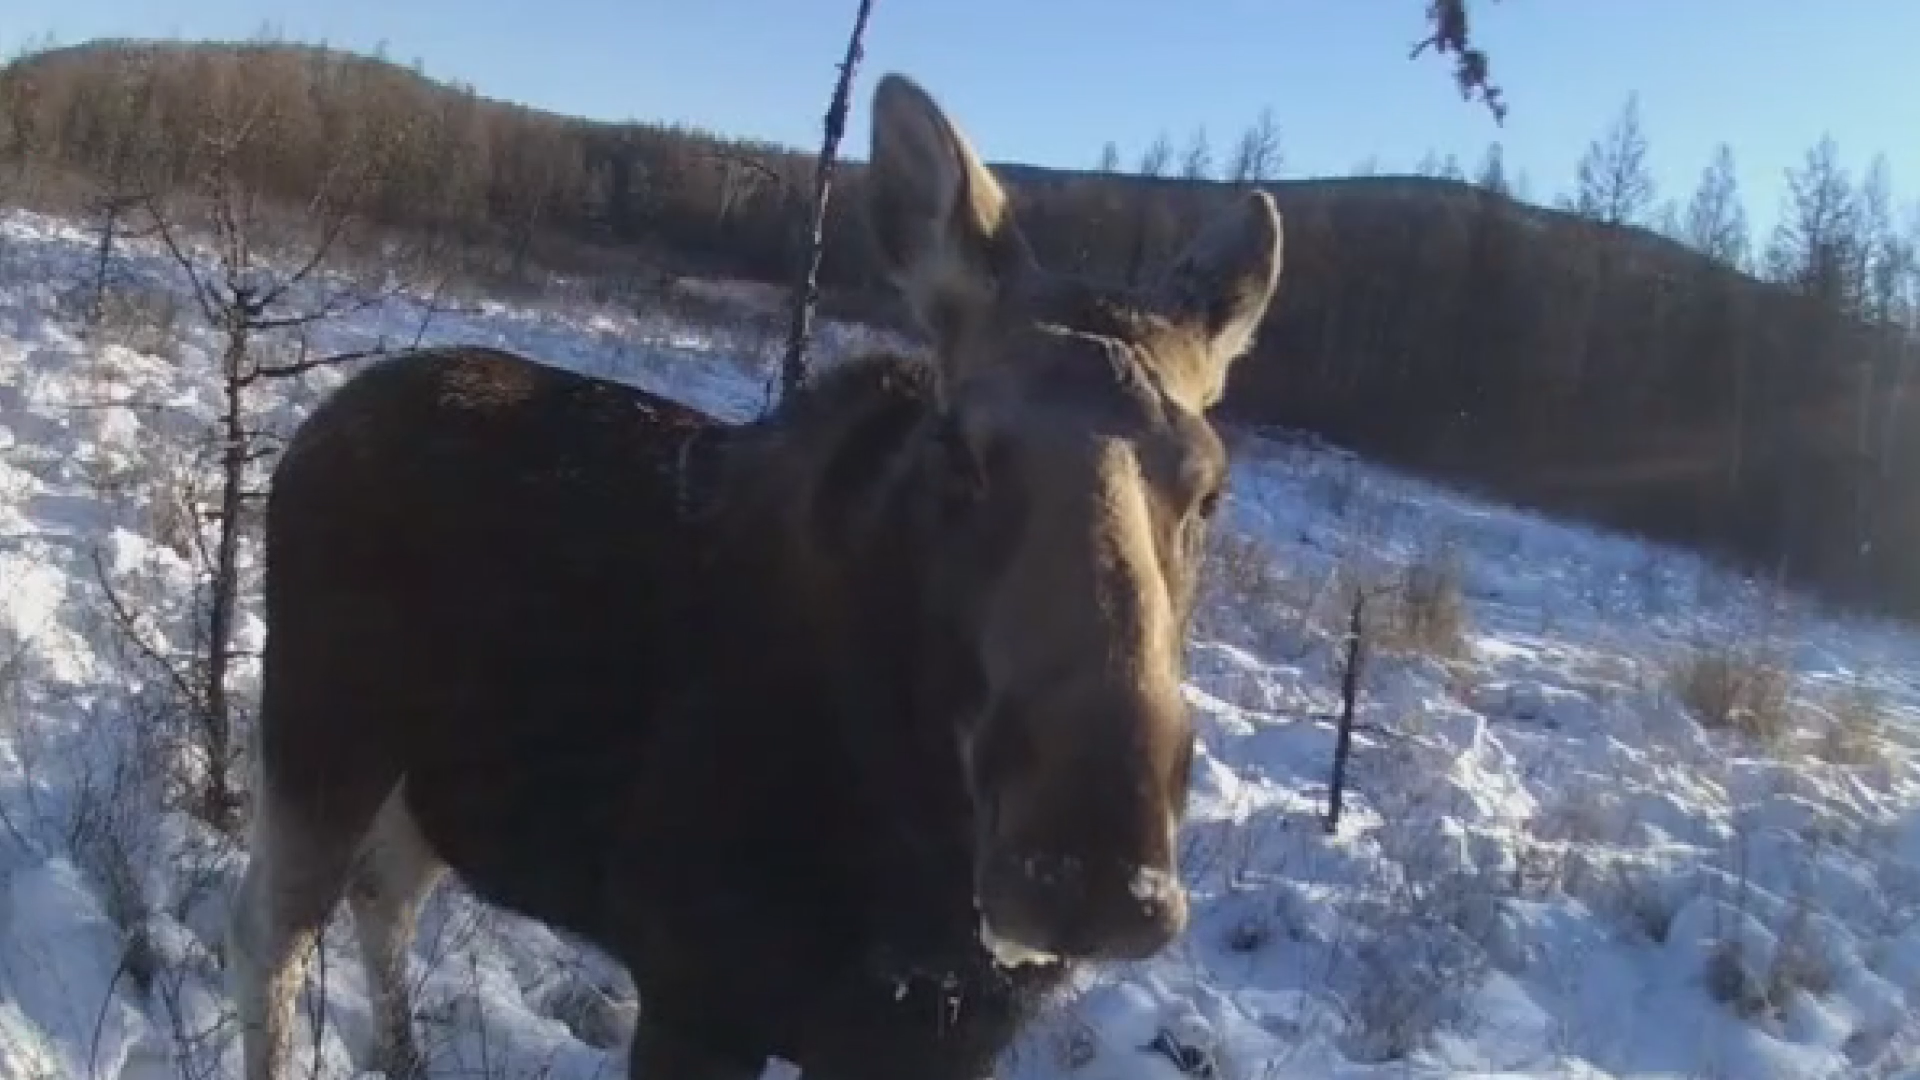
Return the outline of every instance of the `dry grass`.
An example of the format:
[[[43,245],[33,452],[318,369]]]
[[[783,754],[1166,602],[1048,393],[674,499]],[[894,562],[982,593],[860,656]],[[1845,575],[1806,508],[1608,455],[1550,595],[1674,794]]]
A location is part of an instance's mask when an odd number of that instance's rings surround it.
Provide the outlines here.
[[[1795,679],[1786,665],[1772,650],[1705,647],[1693,652],[1676,666],[1671,677],[1671,688],[1681,702],[1707,729],[1736,731],[1771,750],[1783,747],[1794,729],[1792,703]]]
[[[130,284],[111,284],[100,298],[99,321],[93,331],[96,340],[177,362],[183,337],[186,312],[183,301],[177,293],[163,288]]]
[[[144,478],[146,534],[189,563],[204,561],[207,541],[202,533],[203,507],[208,504],[205,453],[198,448],[159,445],[145,459],[150,474]]]
[[[1399,570],[1387,591],[1388,602],[1385,617],[1377,622],[1379,645],[1390,650],[1455,660],[1467,656],[1470,621],[1463,592],[1463,566],[1457,553],[1447,546],[1434,546],[1424,549]]]
[[[154,784],[146,765],[147,758],[130,745],[103,770],[81,769],[66,839],[76,866],[88,875],[98,889],[106,914],[124,933],[122,964],[129,978],[143,994],[151,989],[158,969],[148,922],[152,914],[143,883],[143,868],[151,865],[155,856],[152,826],[156,803],[148,789]]]
[[[1863,682],[1854,682],[1835,693],[1819,708],[1825,720],[1812,746],[1812,753],[1821,760],[1835,765],[1856,766],[1873,764],[1886,761],[1888,753],[1886,706],[1882,694]]]
[[[1298,611],[1301,601],[1300,589],[1282,573],[1270,549],[1256,536],[1216,526],[1209,535],[1201,586],[1201,608],[1203,612],[1237,608],[1259,619],[1267,619],[1280,612],[1293,613]]]
[[[1467,875],[1444,875],[1431,880],[1404,883],[1354,913],[1368,928],[1349,948],[1343,989],[1351,1027],[1342,1036],[1343,1049],[1358,1061],[1379,1062],[1402,1060],[1427,1044],[1436,1031],[1466,1019],[1472,992],[1492,970],[1488,942],[1498,901],[1492,884]]]
[[[1798,996],[1822,997],[1832,993],[1837,977],[1830,959],[1819,949],[1810,934],[1807,910],[1800,907],[1780,930],[1776,945],[1762,970],[1757,971],[1736,940],[1720,941],[1709,956],[1705,974],[1705,984],[1710,994],[1743,1018],[1753,1020],[1765,1017],[1780,1020]]]

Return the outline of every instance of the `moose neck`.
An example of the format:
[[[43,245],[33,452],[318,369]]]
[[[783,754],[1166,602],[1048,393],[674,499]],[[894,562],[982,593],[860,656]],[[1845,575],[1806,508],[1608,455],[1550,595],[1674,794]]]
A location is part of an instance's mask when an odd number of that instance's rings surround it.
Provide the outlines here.
[[[873,853],[881,859],[908,859],[920,875],[971,874],[972,812],[959,757],[957,730],[969,700],[965,643],[952,636],[925,603],[927,568],[941,538],[934,532],[920,461],[937,400],[930,371],[919,361],[882,358],[851,362],[824,373],[768,419],[740,464],[741,516],[736,534],[754,554],[761,595],[748,602],[767,619],[763,663],[792,679],[791,699],[818,703],[805,718],[828,736],[853,775],[878,827],[884,822],[889,834]]]

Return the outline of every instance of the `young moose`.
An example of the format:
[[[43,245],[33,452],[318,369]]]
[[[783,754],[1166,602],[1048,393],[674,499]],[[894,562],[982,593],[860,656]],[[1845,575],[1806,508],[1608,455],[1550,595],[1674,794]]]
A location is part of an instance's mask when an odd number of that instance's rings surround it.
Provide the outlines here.
[[[394,1077],[418,1066],[403,976],[416,907],[448,867],[480,898],[591,940],[629,967],[642,998],[630,1069],[640,1080],[749,1080],[775,1055],[817,1080],[979,1080],[1073,961],[1147,957],[1181,931],[1187,912],[1174,861],[1194,739],[1182,695],[1183,643],[1205,532],[1227,474],[1222,442],[1204,418],[1262,318],[1280,272],[1280,220],[1267,194],[1240,196],[1149,289],[1103,288],[1037,268],[1001,188],[950,121],[914,82],[888,75],[875,91],[868,212],[883,263],[937,344],[934,360],[853,360],[823,374],[762,421],[730,426],[656,396],[477,347],[421,351],[369,368],[315,410],[279,463],[267,513],[266,646],[253,849],[229,944],[248,1080],[282,1080],[304,955],[342,892],[351,906],[377,1015],[373,1065]]]

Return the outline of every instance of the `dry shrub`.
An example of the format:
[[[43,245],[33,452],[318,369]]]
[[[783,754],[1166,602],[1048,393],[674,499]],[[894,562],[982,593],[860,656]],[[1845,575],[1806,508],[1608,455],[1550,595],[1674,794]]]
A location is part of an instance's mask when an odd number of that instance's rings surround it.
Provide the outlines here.
[[[1257,615],[1280,609],[1292,610],[1298,605],[1293,589],[1266,545],[1254,535],[1216,527],[1209,535],[1201,588],[1203,607],[1212,608],[1218,605],[1229,605]]]
[[[137,769],[122,761],[100,780],[88,776],[77,792],[67,838],[75,865],[88,875],[98,889],[107,916],[125,934],[122,961],[130,978],[143,992],[150,989],[157,970],[148,923],[151,914],[142,883],[142,869],[152,858],[151,838],[145,834],[153,805],[129,790]]]
[[[66,850],[70,852],[75,866],[91,879],[108,918],[122,931],[123,971],[143,994],[151,989],[160,965],[150,936],[153,911],[146,887],[150,872],[162,855],[158,821],[163,809],[168,755],[148,717],[131,708],[132,695],[102,702],[88,722],[85,739],[65,747],[71,781],[70,796],[60,828]]]
[[[1718,941],[1708,959],[1704,980],[1709,993],[1744,1019],[1752,1020],[1764,1017],[1781,1020],[1798,995],[1820,998],[1833,992],[1837,976],[1831,961],[1812,938],[1807,910],[1799,906],[1781,929],[1772,955],[1762,971],[1756,971],[1736,940]]]
[[[1435,800],[1403,789],[1399,806],[1389,797],[1379,807],[1386,821],[1374,834],[1382,856],[1378,874],[1360,894],[1339,906],[1346,921],[1329,970],[1329,986],[1345,1004],[1346,1027],[1339,1037],[1342,1051],[1357,1061],[1373,1063],[1405,1059],[1428,1044],[1437,1031],[1471,1023],[1474,994],[1493,969],[1495,953],[1509,954],[1508,875],[1496,868],[1477,869],[1459,833],[1444,824],[1450,816]]]
[[[1338,592],[1336,585],[1345,572],[1341,567],[1317,576],[1287,573],[1269,547],[1255,535],[1218,528],[1211,531],[1201,573],[1195,627],[1206,636],[1233,639],[1250,632],[1269,653],[1297,658],[1321,635],[1337,632],[1338,607],[1322,602]]]
[[[1707,960],[1703,975],[1703,984],[1711,998],[1728,1006],[1742,1018],[1751,1019],[1763,1014],[1767,1009],[1765,988],[1752,976],[1740,947],[1735,942],[1723,941],[1716,945]]]
[[[1736,731],[1771,749],[1783,746],[1792,729],[1791,701],[1795,680],[1783,661],[1769,649],[1699,648],[1677,666],[1672,677],[1672,690],[1702,725],[1711,729]]]
[[[166,547],[184,560],[192,561],[202,556],[200,531],[208,464],[200,448],[179,446],[155,440],[138,456],[92,453],[80,458],[80,467],[92,492],[108,505],[131,505],[142,508],[138,523],[146,537]]]
[[[144,483],[145,463],[138,459],[102,453],[96,448],[91,452],[83,451],[76,459],[77,466],[90,490],[108,505],[118,504],[132,497]]]
[[[1831,958],[1811,935],[1809,912],[1803,907],[1797,907],[1781,933],[1773,964],[1769,970],[1767,983],[1769,1000],[1778,1008],[1785,1009],[1794,994],[1802,993],[1818,998],[1833,993],[1838,976]]]
[[[184,330],[182,325],[183,307],[181,297],[165,288],[127,284],[115,284],[108,287],[100,298],[99,319],[97,333],[101,341],[119,345],[133,351],[175,361],[179,359]]]
[[[205,480],[197,455],[189,451],[157,452],[149,459],[152,470],[147,492],[147,534],[153,540],[167,547],[182,559],[191,562],[203,558],[205,541],[201,534],[201,506],[205,503],[203,487]]]
[[[1470,875],[1450,875],[1433,882],[1404,887],[1374,910],[1357,912],[1366,928],[1350,949],[1343,987],[1351,1026],[1342,1034],[1343,1049],[1357,1060],[1373,1063],[1402,1060],[1428,1043],[1436,1031],[1467,1021],[1472,994],[1492,969],[1488,940],[1498,904],[1493,886]]]
[[[1456,552],[1441,545],[1421,551],[1402,568],[1388,590],[1388,610],[1379,627],[1379,643],[1388,649],[1454,660],[1466,655],[1469,620],[1463,589],[1463,567]]]
[[[1617,863],[1611,868],[1612,896],[1617,915],[1623,918],[1649,942],[1663,944],[1668,940],[1675,914],[1672,904],[1657,886],[1648,871]]]
[[[1824,704],[1825,725],[1813,747],[1814,755],[1830,764],[1855,766],[1872,764],[1886,759],[1887,754],[1885,702],[1879,692],[1862,682],[1854,682],[1840,691]]]

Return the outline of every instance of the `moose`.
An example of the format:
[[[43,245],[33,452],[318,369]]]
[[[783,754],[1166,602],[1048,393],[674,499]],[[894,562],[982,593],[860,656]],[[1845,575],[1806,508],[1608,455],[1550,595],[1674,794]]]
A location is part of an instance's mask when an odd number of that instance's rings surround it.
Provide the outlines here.
[[[1267,193],[1233,195],[1153,283],[1110,286],[1040,268],[1004,190],[961,132],[916,82],[890,73],[876,84],[864,207],[875,252],[930,342],[929,357],[887,354],[841,360],[756,419],[727,422],[664,397],[485,347],[423,347],[365,367],[324,399],[294,433],[273,473],[265,520],[265,638],[249,865],[239,888],[226,949],[248,1080],[285,1080],[294,1004],[317,932],[343,896],[355,923],[374,1011],[373,1066],[395,1078],[421,1069],[403,976],[421,901],[447,870],[483,901],[587,940],[627,967],[640,997],[628,1067],[640,1080],[751,1080],[775,1057],[815,1080],[980,1080],[1080,963],[1151,957],[1183,931],[1188,912],[1175,851],[1196,738],[1183,694],[1183,648],[1207,531],[1227,479],[1226,446],[1207,417],[1265,314],[1281,272],[1281,218]]]

